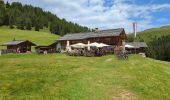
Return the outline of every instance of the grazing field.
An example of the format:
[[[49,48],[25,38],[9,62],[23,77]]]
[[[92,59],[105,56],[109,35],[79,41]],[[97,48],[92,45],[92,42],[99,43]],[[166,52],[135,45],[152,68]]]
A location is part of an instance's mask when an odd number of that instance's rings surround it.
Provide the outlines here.
[[[6,42],[12,41],[15,37],[16,40],[29,40],[33,42],[38,45],[48,45],[52,43],[56,40],[57,40],[58,36],[50,33],[51,32],[46,31],[46,29],[39,31],[41,32],[31,31],[24,30],[12,29],[7,28],[9,27],[4,26],[2,27],[0,27],[0,45],[1,45]],[[0,46],[0,48],[5,48],[1,46]]]
[[[84,57],[73,57],[67,56],[63,54],[41,55],[29,54],[21,54],[17,55],[6,55],[0,56],[0,100],[170,100],[170,63],[162,62],[146,58],[143,58],[137,55],[130,55],[129,60],[119,61],[115,56],[111,55],[100,57],[90,57],[92,58]]]
[[[165,27],[155,28],[149,29],[138,33],[137,36],[139,37],[137,37],[139,40],[142,39],[147,43],[151,41],[156,37],[158,37],[156,38],[170,35],[170,26],[163,26]]]
[[[158,38],[165,36],[166,36],[170,35],[170,26],[165,26],[163,27],[157,28],[153,28],[142,31],[137,33],[137,37],[136,41],[143,41],[147,43],[147,44],[155,39],[155,37]],[[131,34],[127,34],[128,38],[129,41],[132,42],[134,37],[134,33],[129,33]]]

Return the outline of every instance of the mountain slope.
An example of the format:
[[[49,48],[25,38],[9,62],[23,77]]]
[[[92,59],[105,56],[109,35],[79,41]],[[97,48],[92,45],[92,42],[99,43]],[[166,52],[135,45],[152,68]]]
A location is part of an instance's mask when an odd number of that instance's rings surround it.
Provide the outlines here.
[[[170,26],[162,26],[164,27],[156,28],[148,29],[144,31],[138,33],[137,36],[137,40],[140,40],[141,39],[145,41],[145,42],[149,42],[153,40],[152,39],[156,36],[156,37],[160,37],[170,35]]]
[[[41,32],[31,31],[22,30],[14,29],[10,29],[7,27],[0,27],[0,45],[4,43],[5,42],[7,42],[13,40],[15,38],[17,40],[29,40],[33,42],[38,45],[47,45],[52,43],[60,36],[52,34],[47,32],[39,31]],[[0,48],[4,48],[2,47],[0,47]]]
[[[82,26],[76,23],[70,22],[64,19],[59,18],[59,17],[52,13],[41,8],[32,6],[33,5],[25,5],[19,2],[15,2],[15,1],[10,4],[11,3],[6,3],[2,0],[0,0],[0,26],[6,25],[11,27],[9,28],[13,28],[15,25],[18,29],[25,30],[30,30],[33,28],[35,28],[35,31],[40,31],[38,30],[45,28],[49,28],[47,29],[51,31],[49,32],[59,35],[63,35],[67,33],[82,32],[90,31],[91,30],[86,27]]]
[[[146,51],[146,55],[149,57],[160,60],[169,61],[170,61],[170,26],[165,26],[163,27],[157,28],[145,30],[145,31],[139,33],[137,39],[139,41],[145,41],[147,43],[148,47]]]

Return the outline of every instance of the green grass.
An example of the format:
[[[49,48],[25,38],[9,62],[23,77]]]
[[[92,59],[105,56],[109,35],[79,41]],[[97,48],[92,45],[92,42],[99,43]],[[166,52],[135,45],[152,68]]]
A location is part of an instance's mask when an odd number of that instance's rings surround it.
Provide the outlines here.
[[[136,55],[130,55],[129,60],[125,61],[119,61],[115,56],[111,55],[100,57],[74,57],[66,56],[62,54],[38,55],[32,54],[11,54],[0,56],[0,100],[45,100],[109,100],[147,100],[170,100],[170,77],[170,63],[164,62],[159,61],[141,57]],[[0,44],[10,41],[15,37],[18,40],[29,40],[39,45],[47,45],[52,43],[59,37],[49,33],[48,29],[40,30],[40,32],[11,29],[4,26],[0,28]],[[142,36],[146,34],[151,34],[155,32],[151,29],[143,32],[145,32]],[[164,28],[163,34],[169,34],[168,32],[169,28],[165,27]],[[156,29],[156,34],[160,34],[161,37],[163,35]],[[147,37],[145,41],[149,40]],[[148,37],[151,35],[146,35]]]
[[[138,36],[138,39],[140,37],[142,39],[146,42],[148,42],[152,41],[152,37],[153,39],[156,35],[156,37],[160,37],[170,35],[170,26],[163,26],[165,27],[155,28],[150,29],[140,32],[139,32],[137,36]]]
[[[0,56],[0,100],[49,100],[170,100],[170,64],[165,62],[162,62],[146,58],[143,58],[137,55],[130,55],[129,60],[119,61],[115,56],[111,55],[100,57],[72,57],[61,54],[38,55],[32,54],[24,54],[17,55],[14,54],[10,55],[4,55]]]
[[[41,30],[40,32],[32,31],[23,30],[13,29],[9,29],[8,27],[4,26],[2,27],[0,27],[0,45],[1,45],[6,42],[12,41],[15,37],[16,40],[29,40],[33,42],[38,45],[48,45],[54,42],[59,36],[52,34],[51,33],[46,30],[48,29]],[[1,46],[0,46],[0,48],[5,48]]]

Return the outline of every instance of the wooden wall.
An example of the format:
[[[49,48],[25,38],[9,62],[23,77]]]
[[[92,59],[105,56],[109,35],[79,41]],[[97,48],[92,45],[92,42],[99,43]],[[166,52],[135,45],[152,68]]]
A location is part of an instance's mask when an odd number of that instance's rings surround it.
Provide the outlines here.
[[[90,41],[90,43],[96,42],[101,43],[107,44],[113,46],[118,46],[122,45],[122,40],[123,34],[122,37],[118,36],[114,37],[115,36],[111,37],[103,37],[93,38],[81,40],[70,40],[70,45],[78,43],[81,43],[88,44],[88,41]],[[61,47],[64,51],[66,49],[67,41],[61,41],[61,46],[63,47]]]
[[[16,50],[17,52],[17,48],[20,48],[20,52],[22,53],[26,53],[27,51],[31,51],[31,46],[33,45],[29,42],[23,42],[23,43],[16,45],[11,45],[7,46],[7,49],[10,50]]]
[[[22,53],[26,53],[27,51],[31,51],[31,46],[20,45],[16,45],[14,46],[7,46],[7,49],[10,50],[16,50],[17,52],[17,48],[20,48],[20,52]]]

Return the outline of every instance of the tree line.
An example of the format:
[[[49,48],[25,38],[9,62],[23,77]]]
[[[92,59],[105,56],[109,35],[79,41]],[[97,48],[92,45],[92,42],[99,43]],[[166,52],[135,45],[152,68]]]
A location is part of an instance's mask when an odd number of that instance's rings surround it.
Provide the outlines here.
[[[81,26],[75,23],[64,20],[66,19],[61,19],[59,18],[55,15],[48,11],[44,11],[40,8],[38,7],[34,7],[30,5],[22,5],[22,4],[18,2],[14,2],[10,4],[11,3],[6,2],[6,3],[2,0],[0,0],[0,26],[1,26],[5,25],[10,27],[11,29],[15,27],[22,30],[32,30],[39,31],[40,29],[47,28],[49,29],[51,33],[59,35],[63,35],[67,33],[74,33],[92,31],[87,27]]]
[[[147,52],[146,51],[147,56],[155,59],[166,61],[170,61],[170,35],[166,36],[159,37],[155,36],[152,40],[153,41],[151,41],[146,45],[148,45]]]
[[[134,39],[134,34],[129,34],[127,36],[128,38],[127,42],[132,42],[136,41],[141,42],[146,42],[148,46],[148,48],[146,50],[146,56],[152,58],[165,61],[170,61],[170,35],[161,36],[157,37],[155,34],[155,37],[150,37],[150,41],[144,41],[144,37],[137,36],[137,39]]]

